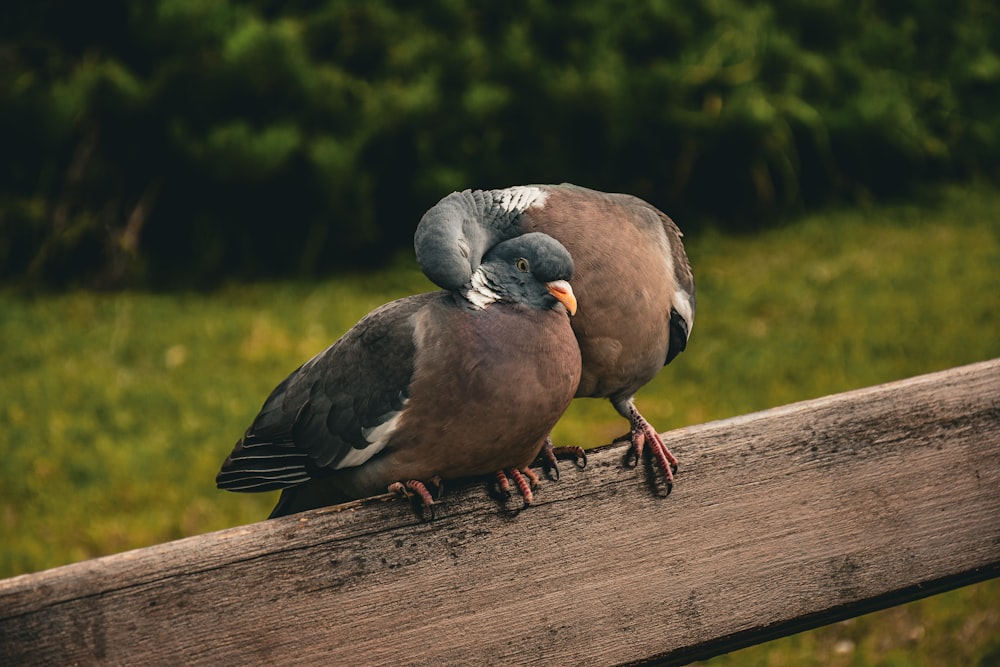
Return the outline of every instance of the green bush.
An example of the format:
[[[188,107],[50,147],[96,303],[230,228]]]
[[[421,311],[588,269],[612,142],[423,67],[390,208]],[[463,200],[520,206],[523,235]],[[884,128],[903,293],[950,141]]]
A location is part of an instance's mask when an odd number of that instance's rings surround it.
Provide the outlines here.
[[[1000,32],[1000,11],[988,0],[869,2],[794,0],[746,3],[733,0],[547,3],[524,0],[486,7],[460,0],[432,0],[419,4],[384,1],[240,2],[233,0],[117,0],[95,6],[24,2],[1,10],[0,85],[0,279],[167,283],[321,272],[386,256],[385,247],[405,247],[422,212],[452,189],[562,180],[641,195],[679,217],[687,230],[708,216],[734,227],[753,225],[784,212],[827,203],[892,195],[931,179],[995,176],[1000,154],[1000,55],[990,38]]]

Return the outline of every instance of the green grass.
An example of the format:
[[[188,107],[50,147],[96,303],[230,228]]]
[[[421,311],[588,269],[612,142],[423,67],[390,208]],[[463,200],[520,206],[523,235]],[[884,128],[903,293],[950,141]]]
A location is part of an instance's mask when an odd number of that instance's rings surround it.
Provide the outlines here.
[[[341,334],[370,309],[390,299],[430,287],[411,261],[402,258],[391,271],[319,282],[231,286],[208,294],[88,293],[26,297],[0,291],[0,443],[0,578],[262,519],[273,505],[275,494],[249,495],[218,492],[212,484],[219,465],[271,389],[290,371]],[[706,232],[687,244],[698,280],[699,312],[688,351],[639,394],[638,407],[661,431],[1000,356],[1000,194],[975,187],[949,190],[930,203],[829,212],[748,237]],[[900,665],[999,664],[1000,584],[992,581],[717,658],[712,665]],[[596,445],[622,433],[626,426],[605,401],[575,401],[555,432],[559,442]]]

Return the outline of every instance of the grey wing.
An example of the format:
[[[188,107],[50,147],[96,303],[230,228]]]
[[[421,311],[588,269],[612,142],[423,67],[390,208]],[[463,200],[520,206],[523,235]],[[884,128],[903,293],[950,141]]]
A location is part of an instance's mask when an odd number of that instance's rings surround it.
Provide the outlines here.
[[[696,291],[693,273],[683,245],[682,237],[683,235],[673,220],[659,210],[654,209],[660,217],[670,246],[676,289],[670,312],[670,341],[664,365],[669,363],[681,352],[685,350],[694,322],[696,307]]]
[[[683,243],[683,234],[674,221],[659,209],[640,198],[625,194],[618,194],[620,198],[630,206],[645,209],[654,213],[662,228],[669,250],[670,262],[673,272],[675,291],[671,298],[669,324],[669,342],[665,357],[664,365],[669,364],[680,352],[684,351],[693,326],[696,309],[696,293],[694,277]],[[635,220],[641,220],[643,216],[636,216]]]
[[[267,491],[286,488],[323,476],[331,470],[363,464],[385,444],[384,429],[403,410],[413,370],[414,355],[413,315],[440,293],[433,293],[404,298],[385,305],[371,312],[336,342],[301,366],[274,389],[242,439],[236,444],[215,480],[219,488],[234,491]]]

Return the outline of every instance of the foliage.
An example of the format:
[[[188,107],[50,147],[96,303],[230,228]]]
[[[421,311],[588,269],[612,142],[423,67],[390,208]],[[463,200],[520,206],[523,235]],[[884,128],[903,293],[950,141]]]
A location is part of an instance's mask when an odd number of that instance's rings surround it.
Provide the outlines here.
[[[374,1],[111,0],[99,4],[9,3],[0,13],[0,143],[0,279],[28,278],[59,284],[196,284],[229,276],[307,275],[384,256],[383,247],[405,247],[422,212],[452,189],[568,180],[602,189],[632,192],[692,221],[709,215],[739,226],[837,198],[860,200],[901,191],[926,179],[996,173],[1000,151],[1000,53],[991,38],[1000,32],[1000,10],[988,0],[874,2],[678,0],[547,3],[523,0],[492,6],[458,0]]]

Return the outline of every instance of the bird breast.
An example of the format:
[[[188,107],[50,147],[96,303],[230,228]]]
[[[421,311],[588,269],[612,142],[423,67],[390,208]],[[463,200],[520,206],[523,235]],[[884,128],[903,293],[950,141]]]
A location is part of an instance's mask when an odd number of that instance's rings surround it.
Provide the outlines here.
[[[495,304],[483,310],[458,313],[453,310],[430,309],[422,314],[415,331],[417,351],[414,376],[408,392],[410,399],[385,453],[413,471],[413,478],[426,479],[438,474],[442,478],[486,474],[500,469],[527,465],[535,458],[543,441],[571,401],[579,382],[581,365],[579,349],[565,312],[553,310],[544,311],[508,304]],[[448,469],[427,469],[420,460],[407,460],[407,452],[426,451],[425,447],[449,447],[449,456],[435,458],[448,461]]]

